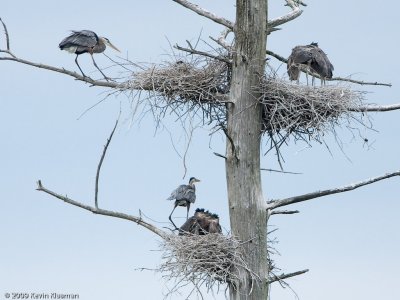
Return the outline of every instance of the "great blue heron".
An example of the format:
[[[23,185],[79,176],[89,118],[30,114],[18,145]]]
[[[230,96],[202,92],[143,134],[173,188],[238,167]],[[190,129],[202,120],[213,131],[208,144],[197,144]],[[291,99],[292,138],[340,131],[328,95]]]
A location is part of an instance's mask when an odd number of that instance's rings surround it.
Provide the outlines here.
[[[119,52],[121,51],[113,45],[107,38],[103,37],[99,37],[95,32],[88,30],[83,30],[81,31],[72,31],[72,34],[64,39],[60,42],[59,47],[61,50],[65,50],[76,55],[75,61],[79,69],[84,77],[86,77],[78,63],[78,55],[85,53],[90,53],[94,66],[99,70],[106,80],[108,79],[100,69],[97,65],[93,57],[93,53],[101,53],[105,51],[107,45]]]
[[[221,227],[219,223],[219,219],[218,215],[210,212],[203,209],[197,208],[193,216],[188,219],[180,228],[179,235],[184,235],[182,234],[189,233],[199,235],[205,235],[211,233],[222,233]]]
[[[324,83],[326,78],[330,79],[333,75],[334,68],[324,51],[318,47],[318,43],[310,43],[312,44],[301,46],[297,46],[293,48],[291,54],[288,59],[287,66],[287,70],[290,80],[295,80],[299,83],[300,70],[299,65],[306,65],[308,69],[314,72],[320,76],[321,80],[321,85]],[[308,75],[306,72],[307,83],[308,85]],[[314,76],[311,82],[314,83]]]
[[[186,207],[187,209],[187,220],[190,207],[191,204],[195,202],[196,198],[195,191],[195,184],[196,182],[200,182],[200,180],[194,177],[191,177],[189,181],[188,185],[181,185],[172,192],[170,196],[167,200],[175,200],[174,207],[170,215],[169,216],[169,220],[173,223],[171,216],[178,205],[179,206]]]

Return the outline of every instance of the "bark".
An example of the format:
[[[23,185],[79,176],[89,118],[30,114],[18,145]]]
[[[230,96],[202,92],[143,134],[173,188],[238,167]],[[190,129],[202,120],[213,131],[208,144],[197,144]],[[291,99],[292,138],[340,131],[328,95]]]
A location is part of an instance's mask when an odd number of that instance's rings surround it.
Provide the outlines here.
[[[236,0],[237,7],[235,33],[235,45],[232,69],[232,78],[230,96],[231,103],[227,104],[228,109],[226,170],[231,229],[234,236],[243,241],[248,241],[244,244],[247,266],[256,273],[259,280],[252,280],[252,275],[243,270],[236,270],[239,280],[230,286],[230,299],[266,300],[268,296],[268,288],[266,278],[268,277],[267,250],[266,205],[263,199],[261,184],[260,167],[261,107],[258,103],[257,99],[259,95],[252,90],[259,84],[260,77],[263,73],[265,65],[266,41],[267,0]]]

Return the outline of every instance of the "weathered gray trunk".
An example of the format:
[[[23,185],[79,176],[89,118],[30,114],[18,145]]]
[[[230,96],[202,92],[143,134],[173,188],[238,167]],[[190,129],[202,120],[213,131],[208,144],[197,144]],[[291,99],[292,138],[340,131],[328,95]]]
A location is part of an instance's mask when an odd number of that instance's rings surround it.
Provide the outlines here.
[[[267,249],[266,207],[262,192],[260,171],[261,107],[258,103],[257,99],[259,95],[254,91],[254,87],[258,86],[260,78],[264,71],[265,64],[266,40],[267,0],[236,0],[237,6],[235,36],[235,46],[232,70],[232,77],[230,97],[233,103],[228,106],[227,139],[227,152],[226,169],[231,229],[234,236],[243,241],[249,241],[245,246],[246,261],[249,268],[255,272],[261,280],[252,281],[249,273],[242,270],[237,271],[240,281],[230,287],[230,299],[252,299],[256,300],[267,299],[268,295],[268,289],[266,279],[268,275]]]

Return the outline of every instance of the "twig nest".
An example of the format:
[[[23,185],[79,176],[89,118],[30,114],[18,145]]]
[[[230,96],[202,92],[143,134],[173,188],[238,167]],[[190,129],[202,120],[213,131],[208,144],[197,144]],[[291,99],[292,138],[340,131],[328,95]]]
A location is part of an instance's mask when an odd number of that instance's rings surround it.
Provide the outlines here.
[[[210,290],[216,285],[233,283],[237,279],[235,274],[236,268],[242,268],[249,272],[255,281],[260,279],[247,266],[244,259],[241,243],[232,237],[217,234],[197,235],[188,234],[179,236],[173,235],[163,241],[161,245],[163,263],[158,270],[163,274],[163,278],[169,281],[174,281],[174,287],[171,291],[171,294],[190,283],[197,289],[204,285]]]
[[[341,118],[346,119],[352,118],[352,114],[349,109],[354,108],[362,104],[363,96],[363,92],[353,91],[349,87],[337,86],[327,86],[317,87],[294,84],[280,79],[268,79],[263,81],[260,86],[260,90],[262,97],[260,100],[263,106],[263,132],[274,134],[283,131],[289,134],[306,135],[315,137],[316,132],[322,134],[332,129],[332,126],[338,125]]]
[[[174,102],[187,103],[190,101],[198,103],[219,103],[221,98],[219,94],[223,94],[229,90],[227,86],[227,77],[228,67],[225,62],[203,59],[188,61],[179,60],[175,62],[167,63],[163,66],[157,66],[146,68],[145,70],[134,73],[130,84],[132,87],[155,92],[166,99],[169,102]]]

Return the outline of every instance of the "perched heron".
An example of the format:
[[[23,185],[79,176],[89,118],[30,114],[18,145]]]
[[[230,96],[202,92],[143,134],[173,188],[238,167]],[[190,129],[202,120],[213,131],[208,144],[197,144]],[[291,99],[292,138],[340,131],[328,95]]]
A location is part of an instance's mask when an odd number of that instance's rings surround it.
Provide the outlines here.
[[[290,80],[295,80],[299,83],[300,70],[299,65],[306,65],[308,69],[314,72],[320,76],[321,80],[321,85],[324,83],[326,78],[330,79],[333,75],[334,68],[324,51],[318,47],[318,43],[312,43],[308,45],[294,47],[288,59],[287,66],[287,70]],[[306,73],[307,83],[308,85],[308,73]],[[314,76],[311,82],[314,83]]]
[[[179,206],[186,207],[187,209],[187,218],[188,220],[188,215],[191,203],[194,203],[196,199],[195,190],[195,184],[196,182],[200,182],[200,180],[194,177],[191,177],[189,181],[188,185],[181,185],[172,192],[170,196],[167,200],[175,200],[174,207],[170,215],[169,216],[169,220],[173,223],[171,216],[178,205]]]
[[[197,235],[205,235],[211,233],[222,233],[221,227],[219,223],[219,219],[218,215],[205,210],[197,208],[195,212],[194,216],[190,217],[180,228],[179,235],[183,235],[189,233]]]
[[[65,50],[76,55],[75,61],[79,69],[84,77],[86,77],[78,63],[78,55],[85,53],[89,53],[95,66],[100,72],[106,80],[108,79],[105,75],[97,65],[93,57],[93,53],[101,53],[105,51],[107,45],[119,52],[121,51],[113,45],[107,38],[103,37],[99,37],[95,32],[87,30],[80,31],[72,31],[72,34],[64,39],[60,42],[59,47],[61,50]]]

